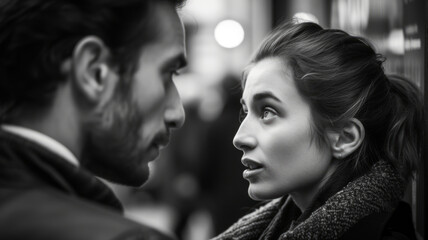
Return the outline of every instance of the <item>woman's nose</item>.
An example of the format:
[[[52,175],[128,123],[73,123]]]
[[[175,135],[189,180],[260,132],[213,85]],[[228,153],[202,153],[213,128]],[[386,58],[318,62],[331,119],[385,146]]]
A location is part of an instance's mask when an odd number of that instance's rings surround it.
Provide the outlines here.
[[[241,124],[241,125],[236,134],[233,140],[233,145],[239,150],[243,151],[244,152],[253,149],[257,145],[257,141],[255,137],[249,132],[247,128],[245,128],[244,124]]]

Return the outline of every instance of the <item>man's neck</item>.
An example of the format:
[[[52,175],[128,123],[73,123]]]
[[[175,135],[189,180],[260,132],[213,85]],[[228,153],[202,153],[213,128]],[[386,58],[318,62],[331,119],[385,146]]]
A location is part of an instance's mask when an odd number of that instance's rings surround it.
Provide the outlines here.
[[[71,91],[67,84],[63,86],[59,87],[50,105],[45,110],[39,111],[36,113],[29,113],[28,115],[24,115],[15,121],[9,123],[12,124],[33,130],[43,134],[53,139],[63,145],[69,150],[79,159],[81,154],[81,139],[79,119],[80,115],[73,103]]]

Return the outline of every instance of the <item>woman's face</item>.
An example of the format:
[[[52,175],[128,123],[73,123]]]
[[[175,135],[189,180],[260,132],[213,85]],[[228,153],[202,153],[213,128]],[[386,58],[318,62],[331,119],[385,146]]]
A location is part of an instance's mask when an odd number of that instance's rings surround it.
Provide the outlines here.
[[[248,191],[251,198],[259,200],[273,199],[289,193],[295,201],[310,201],[333,170],[331,166],[331,152],[329,146],[321,147],[317,144],[311,129],[312,116],[309,104],[302,97],[295,86],[292,69],[278,58],[268,58],[259,62],[252,67],[247,78],[241,102],[245,116],[233,141],[235,147],[243,151],[242,163],[248,168],[243,172],[243,177],[250,182]]]

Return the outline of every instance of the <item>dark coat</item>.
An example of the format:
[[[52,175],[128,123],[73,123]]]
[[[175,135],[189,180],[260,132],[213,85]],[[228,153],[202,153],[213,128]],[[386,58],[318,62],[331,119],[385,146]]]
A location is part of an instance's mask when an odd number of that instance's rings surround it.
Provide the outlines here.
[[[121,204],[109,188],[88,172],[69,163],[56,154],[30,141],[10,133],[0,131],[0,239],[9,240],[17,239],[46,240],[52,239],[73,240],[95,239],[140,240],[166,240],[170,238],[153,229],[124,218],[122,214],[123,210]]]
[[[367,240],[416,240],[415,232],[412,220],[411,208],[406,202],[400,202],[392,213],[388,212],[374,213],[364,218],[346,232],[346,234],[340,239],[345,240],[358,240],[362,239]]]
[[[349,183],[315,210],[302,213],[290,197],[286,196],[269,202],[253,212],[243,217],[223,233],[215,238],[215,240],[291,240],[308,240],[312,239],[325,240],[329,239],[352,240],[356,239],[373,240],[416,240],[409,206],[400,200],[404,190],[405,183],[396,170],[388,162],[381,160],[373,166],[367,174]]]

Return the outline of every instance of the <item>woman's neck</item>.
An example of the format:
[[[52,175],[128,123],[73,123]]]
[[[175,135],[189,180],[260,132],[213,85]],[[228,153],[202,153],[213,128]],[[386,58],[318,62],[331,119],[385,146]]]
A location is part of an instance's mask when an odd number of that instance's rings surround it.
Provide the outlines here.
[[[301,191],[297,192],[290,193],[290,195],[293,200],[298,207],[303,212],[307,211],[313,204],[319,195],[325,188],[326,184],[330,182],[329,179],[334,175],[337,170],[338,166],[338,162],[333,160],[331,165],[327,171],[322,179],[309,187]]]

